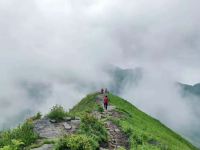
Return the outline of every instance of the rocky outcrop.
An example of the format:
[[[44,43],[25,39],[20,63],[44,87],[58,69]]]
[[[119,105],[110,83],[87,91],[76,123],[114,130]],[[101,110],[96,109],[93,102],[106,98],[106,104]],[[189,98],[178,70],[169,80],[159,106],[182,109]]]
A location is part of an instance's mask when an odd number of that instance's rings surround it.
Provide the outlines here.
[[[129,149],[129,140],[127,135],[123,132],[122,132],[120,128],[110,121],[107,121],[105,124],[105,125],[107,128],[109,135],[109,137],[108,146],[110,150],[120,148],[118,147],[123,147],[127,149]]]
[[[112,150],[116,149],[120,147],[125,147],[123,148],[129,149],[129,143],[128,138],[124,132],[116,125],[107,118],[121,118],[123,114],[121,114],[117,111],[115,106],[109,105],[107,110],[104,110],[104,112],[94,111],[93,110],[92,115],[96,117],[99,120],[103,121],[108,132],[109,138],[108,142],[102,143],[100,143],[101,147],[100,146],[100,150]],[[58,138],[63,136],[64,135],[72,134],[76,132],[79,127],[82,120],[78,117],[70,118],[72,117],[65,117],[63,121],[61,122],[56,122],[56,120],[51,120],[46,117],[44,117],[34,123],[34,130],[38,133],[40,137],[50,139]],[[104,95],[103,94],[96,96],[96,101],[99,105],[103,107],[103,99]],[[33,150],[52,150],[54,146],[46,144],[39,148]]]
[[[62,137],[63,135],[70,134],[74,133],[79,127],[81,120],[80,122],[80,118],[76,118],[73,120],[72,120],[68,118],[66,121],[58,122],[53,121],[45,117],[39,120],[34,123],[34,130],[38,133],[40,137],[44,138],[51,139],[59,137]]]

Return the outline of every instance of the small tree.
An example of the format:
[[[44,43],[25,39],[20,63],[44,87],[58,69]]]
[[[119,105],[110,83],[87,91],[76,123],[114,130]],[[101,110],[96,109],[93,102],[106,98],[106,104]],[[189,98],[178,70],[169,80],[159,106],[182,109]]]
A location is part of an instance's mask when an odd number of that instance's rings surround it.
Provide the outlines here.
[[[55,119],[53,120],[59,121],[63,120],[66,115],[66,112],[65,112],[63,107],[59,105],[55,105],[57,106],[53,106],[53,107],[48,115],[47,116],[51,119]]]

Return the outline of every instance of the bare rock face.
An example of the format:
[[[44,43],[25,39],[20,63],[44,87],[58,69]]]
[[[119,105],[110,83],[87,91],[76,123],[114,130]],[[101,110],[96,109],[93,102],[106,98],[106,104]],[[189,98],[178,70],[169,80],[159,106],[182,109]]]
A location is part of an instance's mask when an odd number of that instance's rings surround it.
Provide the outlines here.
[[[64,135],[63,134],[62,129],[63,128],[58,125],[59,124],[53,123],[51,123],[49,119],[45,118],[44,118],[40,120],[35,123],[34,130],[38,133],[40,137],[45,138],[49,138],[47,139],[54,138]]]
[[[33,150],[53,150],[53,145],[51,144],[46,144],[42,146],[41,147],[32,149]]]
[[[78,129],[81,122],[81,120],[73,120],[60,122],[53,122],[47,118],[43,118],[34,123],[34,130],[38,133],[40,137],[50,139],[54,138],[61,137],[64,135],[70,134],[75,132]]]

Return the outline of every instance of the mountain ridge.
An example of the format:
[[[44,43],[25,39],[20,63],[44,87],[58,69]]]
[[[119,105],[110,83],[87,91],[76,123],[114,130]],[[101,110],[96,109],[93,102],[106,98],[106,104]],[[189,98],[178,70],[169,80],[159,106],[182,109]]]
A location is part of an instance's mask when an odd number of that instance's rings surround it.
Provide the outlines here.
[[[119,97],[112,94],[107,94],[109,98],[109,106],[107,111],[103,109],[103,99],[106,94],[94,93],[88,95],[84,98],[68,112],[65,112],[62,106],[57,105],[52,108],[49,114],[41,118],[40,114],[28,119],[25,123],[17,128],[10,131],[5,131],[0,134],[0,150],[17,150],[23,147],[24,149],[43,150],[62,150],[66,149],[79,150],[93,150],[98,149],[103,150],[110,149],[108,150],[116,149],[121,150],[128,149],[135,150],[133,149],[141,150],[145,149],[150,150],[171,150],[169,149],[178,150],[196,150],[198,149],[189,142],[157,120],[146,114],[127,101]],[[13,145],[18,148],[13,149]],[[5,149],[9,147],[11,149]]]
[[[129,109],[124,107],[130,107],[130,110],[132,110],[134,115],[138,113],[139,115],[137,116],[142,116],[141,118],[137,118],[136,120],[128,120],[129,123],[127,123],[119,121],[119,122],[117,121],[122,128],[124,128],[124,131],[127,132],[131,132],[129,127],[131,126],[131,129],[133,125],[130,124],[134,123],[133,124],[135,123],[137,127],[138,128],[141,128],[139,129],[132,129],[135,130],[133,131],[138,130],[138,134],[137,136],[135,135],[133,136],[134,142],[138,142],[139,147],[138,145],[137,149],[147,148],[148,146],[148,149],[155,149],[156,145],[155,143],[161,146],[160,149],[168,149],[169,147],[173,147],[173,149],[181,149],[178,147],[179,148],[174,148],[174,146],[169,146],[168,148],[164,143],[164,146],[157,143],[155,139],[149,139],[146,137],[152,137],[152,135],[147,135],[145,134],[149,132],[144,131],[144,132],[142,131],[146,129],[141,129],[144,126],[139,127],[141,126],[140,125],[138,122],[142,122],[143,121],[143,117],[144,115],[148,122],[149,119],[151,124],[152,123],[155,126],[156,123],[159,127],[159,128],[163,128],[163,129],[168,131],[169,132],[177,138],[182,141],[182,140],[186,142],[189,146],[189,147],[191,146],[193,148],[184,148],[187,149],[197,149],[191,145],[193,144],[191,144],[185,140],[179,135],[175,133],[175,132],[168,128],[159,121],[158,120],[151,117],[138,109],[130,103],[118,97],[111,94],[109,94],[109,97],[111,101],[111,105],[115,105],[118,109],[118,111],[125,113],[126,115],[130,115],[130,112],[127,113],[127,109]],[[80,110],[80,106],[82,106],[84,101],[82,101],[70,111],[72,111],[74,113],[87,111],[91,111],[89,110],[93,108],[90,105],[90,109],[85,108],[81,107],[81,109]],[[151,144],[147,144],[149,141],[155,144],[153,147]],[[145,127],[144,128],[148,128],[148,124],[145,123]],[[157,136],[162,136],[158,134]],[[144,140],[146,138],[149,140]],[[135,145],[133,144],[132,146],[134,147]],[[143,144],[139,143],[142,142]],[[153,129],[152,133],[154,131]],[[153,120],[155,121],[152,121]],[[142,145],[144,146],[141,146]]]

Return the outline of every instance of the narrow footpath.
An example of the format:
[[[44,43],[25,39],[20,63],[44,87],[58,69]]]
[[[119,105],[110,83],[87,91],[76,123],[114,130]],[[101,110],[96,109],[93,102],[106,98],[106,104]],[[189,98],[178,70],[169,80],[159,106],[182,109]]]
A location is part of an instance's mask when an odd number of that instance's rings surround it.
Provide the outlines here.
[[[119,114],[116,110],[116,107],[111,105],[108,105],[108,107],[106,111],[104,108],[104,112],[100,113],[101,112],[95,112],[94,114],[98,119],[103,121],[107,130],[109,135],[109,139],[107,144],[102,144],[105,146],[99,149],[105,150],[106,149],[113,150],[117,149],[121,147],[125,148],[127,150],[129,149],[129,140],[127,135],[116,125],[111,121],[108,119],[104,119],[110,117],[112,118],[121,117],[120,112]],[[96,102],[103,107],[103,100],[105,95],[103,94],[101,94],[96,97]],[[105,120],[107,121],[104,121]]]

